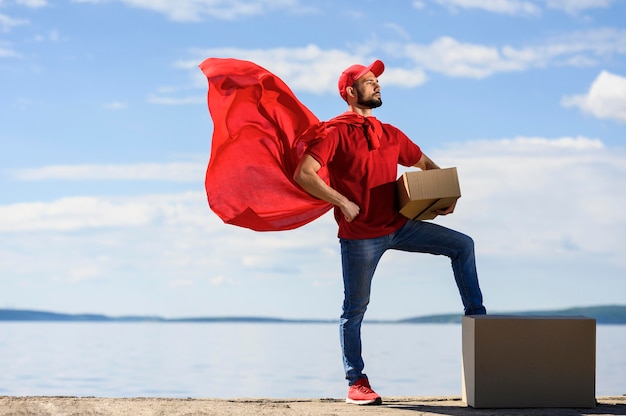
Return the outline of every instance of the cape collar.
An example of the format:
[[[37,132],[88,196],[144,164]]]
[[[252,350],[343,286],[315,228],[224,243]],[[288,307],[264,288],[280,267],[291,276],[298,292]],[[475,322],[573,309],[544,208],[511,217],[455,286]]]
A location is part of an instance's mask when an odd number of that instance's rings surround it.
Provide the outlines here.
[[[373,116],[365,117],[351,111],[347,111],[328,121],[329,124],[338,123],[343,123],[363,126],[368,143],[369,149],[372,150],[378,149],[380,145],[380,139],[382,136],[382,123]]]

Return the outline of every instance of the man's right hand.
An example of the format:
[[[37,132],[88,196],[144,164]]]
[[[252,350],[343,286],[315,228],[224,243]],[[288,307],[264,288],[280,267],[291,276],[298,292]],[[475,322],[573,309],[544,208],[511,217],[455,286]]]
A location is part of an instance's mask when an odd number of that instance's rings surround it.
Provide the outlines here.
[[[354,203],[350,201],[348,201],[340,207],[343,214],[347,222],[352,222],[358,215],[360,211],[360,210],[359,206]]]

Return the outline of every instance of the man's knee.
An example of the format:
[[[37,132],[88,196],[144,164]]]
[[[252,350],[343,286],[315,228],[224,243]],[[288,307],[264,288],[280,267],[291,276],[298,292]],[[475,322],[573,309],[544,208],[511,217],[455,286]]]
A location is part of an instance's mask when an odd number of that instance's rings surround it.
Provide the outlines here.
[[[343,306],[343,311],[342,318],[348,320],[357,320],[362,319],[367,309],[369,302],[369,298],[364,298],[359,300],[345,300]]]
[[[459,234],[459,241],[464,250],[474,251],[474,242],[473,238],[468,235],[460,233]]]

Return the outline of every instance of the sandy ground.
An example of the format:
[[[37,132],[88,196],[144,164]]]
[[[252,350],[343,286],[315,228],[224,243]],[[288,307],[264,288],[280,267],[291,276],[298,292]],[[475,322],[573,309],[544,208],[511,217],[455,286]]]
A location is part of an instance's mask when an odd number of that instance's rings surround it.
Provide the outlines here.
[[[180,399],[158,398],[108,398],[86,397],[24,397],[0,396],[0,416],[16,415],[23,416],[46,416],[50,415],[61,416],[183,416],[225,415],[260,416],[266,415],[313,416],[371,415],[436,416],[446,415],[455,416],[521,415],[536,416],[552,416],[563,415],[582,416],[605,415],[626,415],[626,396],[597,398],[598,406],[588,409],[543,408],[533,409],[474,409],[465,405],[459,397],[406,397],[384,398],[384,404],[379,406],[361,406],[349,405],[340,399]]]

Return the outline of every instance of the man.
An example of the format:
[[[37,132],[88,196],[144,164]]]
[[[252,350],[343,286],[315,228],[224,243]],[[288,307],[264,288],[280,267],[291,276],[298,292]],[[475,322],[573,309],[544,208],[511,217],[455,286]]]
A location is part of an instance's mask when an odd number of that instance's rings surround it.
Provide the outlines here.
[[[361,324],[370,299],[371,280],[381,256],[389,249],[444,255],[450,258],[456,283],[460,293],[466,315],[486,314],[476,272],[473,240],[466,235],[430,222],[407,219],[399,213],[394,203],[398,164],[417,167],[423,170],[440,169],[421,149],[396,127],[380,122],[372,116],[372,110],[382,105],[378,76],[384,72],[384,64],[377,60],[368,66],[354,65],[342,72],[338,82],[339,92],[348,105],[348,111],[314,129],[319,139],[308,147],[294,174],[294,180],[313,196],[333,204],[341,247],[344,293],[343,312],[340,319],[340,335],[344,367],[349,386],[346,402],[356,404],[380,404],[383,400],[372,389],[365,373],[361,350]],[[330,185],[319,175],[322,167],[327,167]],[[454,212],[454,204],[436,214],[445,215]]]

